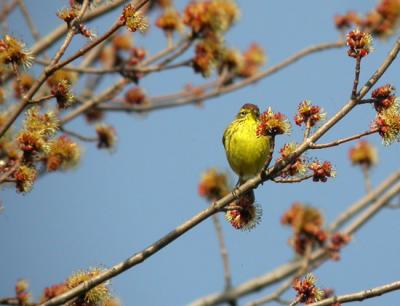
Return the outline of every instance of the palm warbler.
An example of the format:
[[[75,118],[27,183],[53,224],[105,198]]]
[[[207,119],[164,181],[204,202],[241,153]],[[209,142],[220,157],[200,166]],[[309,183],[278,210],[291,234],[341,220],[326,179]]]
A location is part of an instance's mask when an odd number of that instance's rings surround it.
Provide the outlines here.
[[[224,146],[229,164],[234,171],[239,177],[239,183],[243,182],[255,176],[260,172],[269,156],[270,152],[270,136],[257,136],[256,131],[260,121],[259,117],[260,115],[259,108],[253,104],[244,104],[235,118],[225,130],[222,141]]]

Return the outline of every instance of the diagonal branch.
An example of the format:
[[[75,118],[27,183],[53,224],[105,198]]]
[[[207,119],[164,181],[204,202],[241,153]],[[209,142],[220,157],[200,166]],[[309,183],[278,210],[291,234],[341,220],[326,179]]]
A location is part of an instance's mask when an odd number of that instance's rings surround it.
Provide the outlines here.
[[[363,301],[363,300],[379,296],[400,289],[400,281],[395,281],[395,282],[381,286],[353,293],[337,296],[331,297],[312,304],[308,304],[308,306],[326,306],[331,305],[335,303],[346,303],[356,301]]]
[[[377,133],[379,129],[375,128],[353,136],[336,140],[328,143],[322,144],[314,144],[310,145],[310,149],[321,149],[335,146],[358,139],[359,139],[365,136]]]

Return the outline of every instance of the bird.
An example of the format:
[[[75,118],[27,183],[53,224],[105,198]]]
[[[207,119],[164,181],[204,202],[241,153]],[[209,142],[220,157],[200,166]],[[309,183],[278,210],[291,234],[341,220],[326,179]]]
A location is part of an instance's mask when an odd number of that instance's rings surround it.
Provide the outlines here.
[[[260,112],[258,106],[250,103],[247,103],[243,105],[233,121],[228,125],[224,132],[222,140],[225,150],[227,159],[232,170],[239,176],[238,185],[257,175],[261,171],[271,154],[270,150],[271,142],[270,136],[257,135],[257,128],[260,123]]]

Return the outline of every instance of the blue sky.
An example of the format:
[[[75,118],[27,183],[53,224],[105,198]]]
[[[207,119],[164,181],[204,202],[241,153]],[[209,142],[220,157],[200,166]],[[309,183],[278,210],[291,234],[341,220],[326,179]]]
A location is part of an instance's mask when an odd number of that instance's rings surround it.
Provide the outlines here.
[[[222,132],[243,103],[250,102],[265,110],[268,105],[292,118],[300,101],[310,99],[324,108],[330,117],[347,101],[351,91],[354,61],[341,49],[310,56],[278,73],[247,88],[206,102],[203,107],[188,106],[158,111],[143,115],[108,114],[105,121],[114,125],[118,132],[118,146],[115,152],[100,151],[91,144],[82,144],[84,151],[81,163],[75,171],[45,175],[28,195],[17,194],[13,189],[3,189],[1,198],[5,208],[0,217],[0,243],[2,250],[0,265],[0,296],[12,295],[16,279],[23,277],[30,281],[34,297],[39,297],[44,287],[61,282],[74,271],[95,266],[109,267],[147,246],[207,206],[206,202],[197,195],[197,185],[201,172],[210,167],[229,170],[221,142]],[[262,222],[251,232],[235,231],[227,222],[222,221],[232,268],[234,285],[239,284],[292,259],[294,254],[287,243],[291,231],[279,225],[280,216],[295,200],[308,203],[322,209],[328,223],[347,206],[365,194],[360,170],[350,166],[347,155],[350,144],[341,147],[309,153],[310,157],[330,160],[337,168],[337,177],[323,185],[309,182],[287,185],[265,184],[256,190],[256,196],[264,211]],[[140,265],[112,280],[112,291],[126,305],[184,305],[204,295],[224,289],[222,267],[212,222],[207,220]],[[375,1],[364,0],[352,1],[238,1],[243,16],[227,35],[228,43],[243,50],[254,40],[264,47],[268,56],[268,66],[277,63],[298,50],[313,44],[338,40],[338,34],[333,25],[332,16],[350,9],[365,13],[375,5]],[[357,234],[350,245],[343,250],[341,262],[329,262],[315,272],[322,286],[335,288],[337,293],[347,293],[397,280],[400,273],[398,262],[399,247],[397,234],[400,229],[398,211],[385,209]],[[150,95],[172,93],[188,82],[199,84],[205,80],[184,68],[176,72],[150,76],[142,85]],[[364,105],[358,108],[322,138],[324,142],[366,130],[375,116],[371,106]],[[67,5],[67,1],[25,0],[43,36],[61,22],[54,16],[57,9]],[[377,135],[368,139],[378,147],[381,164],[371,172],[374,186],[399,167],[399,143],[384,147]],[[393,44],[393,39],[375,42],[375,51],[362,62],[361,83],[378,67]],[[155,53],[165,46],[165,39],[153,28],[145,37],[135,36],[137,43]],[[10,32],[28,42],[32,41],[19,13],[14,13],[10,19]],[[391,83],[400,88],[398,73],[400,66],[397,60],[377,84]],[[91,25],[101,34],[112,24],[118,14],[112,14]],[[393,305],[400,299],[397,292],[364,303]],[[294,125],[292,135],[278,138],[277,147],[288,141],[299,141],[303,131]],[[67,126],[71,129],[81,130],[88,134],[94,131],[79,118]],[[270,289],[240,300],[242,304],[267,294]],[[75,50],[86,40],[79,39],[72,45]],[[177,1],[180,8],[188,1]],[[113,80],[107,79],[103,89]]]

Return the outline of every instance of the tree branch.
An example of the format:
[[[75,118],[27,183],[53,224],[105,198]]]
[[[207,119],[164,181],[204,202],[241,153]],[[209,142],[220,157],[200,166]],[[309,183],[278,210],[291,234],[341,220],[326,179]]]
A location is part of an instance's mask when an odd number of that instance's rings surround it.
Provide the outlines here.
[[[310,145],[310,149],[321,149],[335,146],[358,139],[359,139],[365,136],[377,133],[378,131],[378,129],[372,129],[362,133],[345,138],[339,139],[338,140],[323,144],[312,144]]]
[[[308,306],[324,306],[331,305],[335,303],[346,303],[356,301],[363,301],[363,300],[379,296],[400,289],[400,281],[395,281],[395,282],[381,286],[353,293],[337,296],[331,297],[312,304],[308,304]]]

